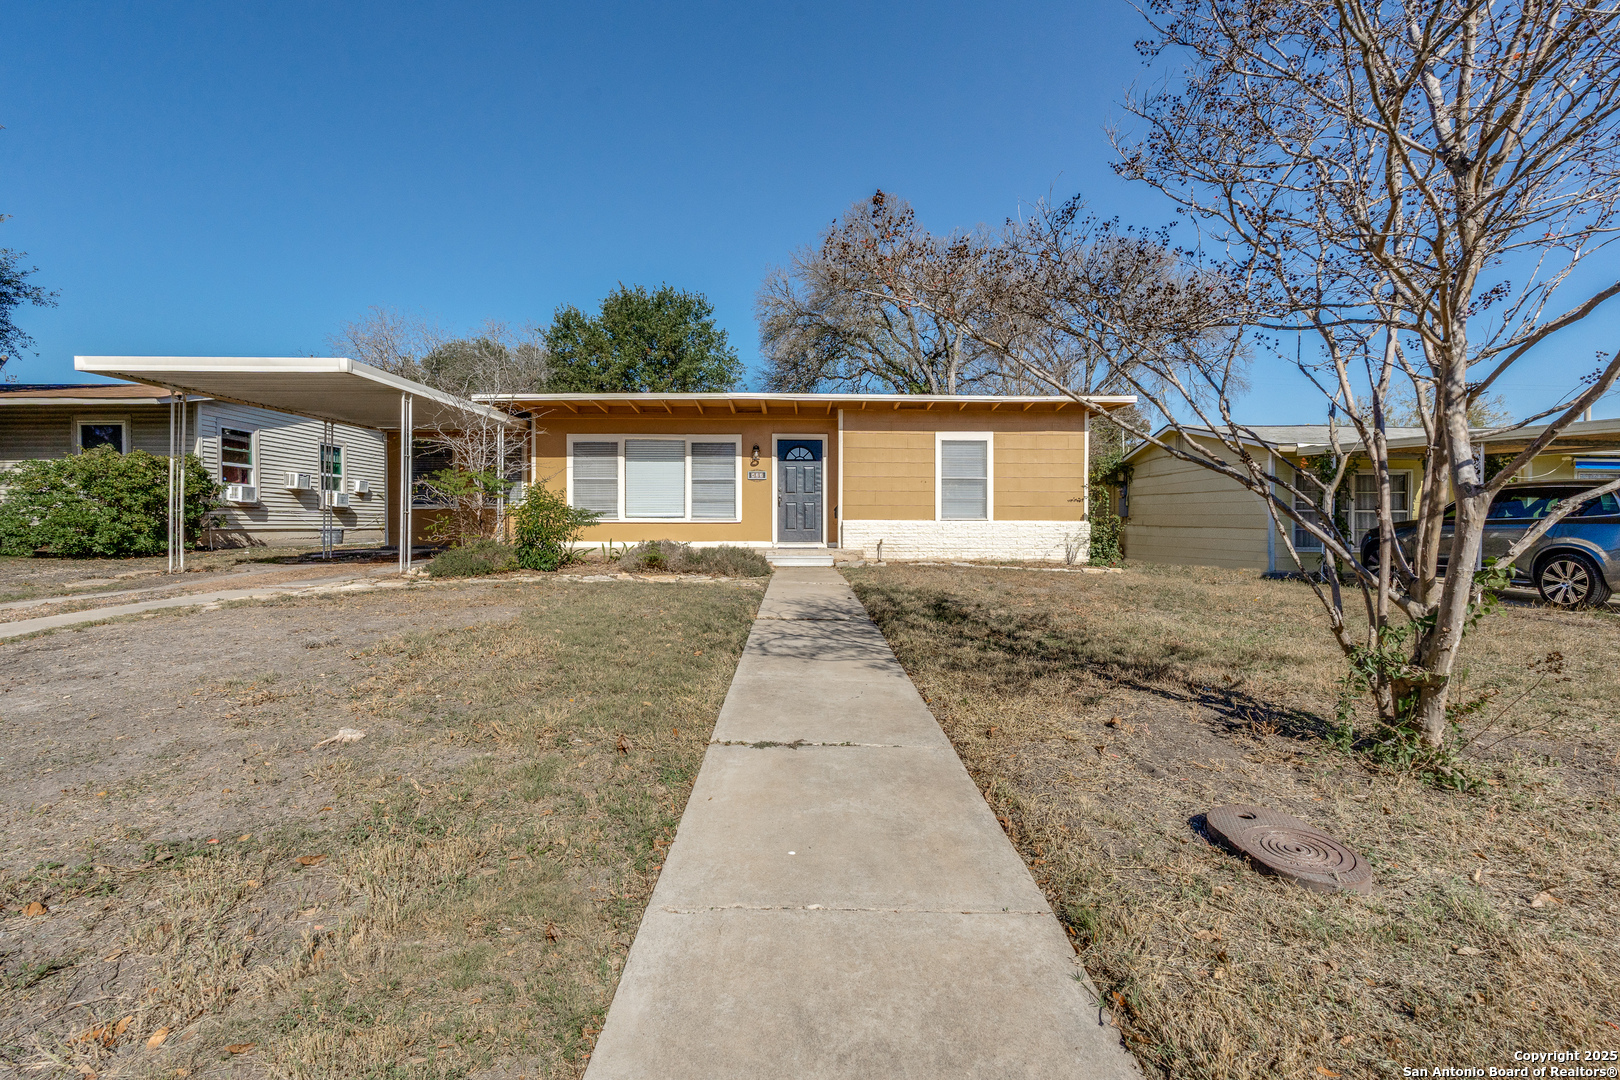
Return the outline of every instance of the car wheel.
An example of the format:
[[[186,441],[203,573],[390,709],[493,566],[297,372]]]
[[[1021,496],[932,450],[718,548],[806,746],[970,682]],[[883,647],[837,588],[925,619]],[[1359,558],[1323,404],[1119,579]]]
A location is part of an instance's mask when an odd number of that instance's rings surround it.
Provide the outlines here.
[[[1573,608],[1604,604],[1609,599],[1610,591],[1595,562],[1585,555],[1572,552],[1561,552],[1548,557],[1540,566],[1536,574],[1535,583],[1541,597],[1548,603],[1558,607]]]

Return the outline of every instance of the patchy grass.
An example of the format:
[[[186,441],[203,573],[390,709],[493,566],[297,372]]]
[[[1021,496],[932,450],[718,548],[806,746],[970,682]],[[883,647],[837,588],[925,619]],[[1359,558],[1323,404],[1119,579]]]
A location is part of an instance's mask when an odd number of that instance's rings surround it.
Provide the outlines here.
[[[1467,644],[1467,693],[1500,692],[1473,725],[1495,724],[1468,754],[1483,784],[1472,794],[1436,790],[1403,776],[1374,773],[1327,742],[1342,664],[1304,585],[1205,568],[1133,568],[1116,575],[1070,575],[871,565],[846,574],[930,704],[1070,932],[1096,984],[1113,1005],[1126,1040],[1150,1076],[1235,1078],[1399,1075],[1401,1065],[1511,1065],[1514,1050],[1620,1047],[1620,833],[1616,833],[1620,619],[1610,612],[1563,613],[1516,605],[1491,618]],[[1303,818],[1356,848],[1376,869],[1372,896],[1314,894],[1257,873],[1202,838],[1199,814],[1232,801],[1265,804]],[[1564,676],[1544,678],[1533,662],[1555,649],[1564,655]],[[1494,706],[1519,700],[1504,718]]]
[[[199,615],[162,629],[111,625],[85,632],[94,655],[154,633],[185,652],[177,637],[214,619],[260,626],[260,667],[206,681],[177,700],[176,724],[120,786],[87,779],[60,795],[101,839],[80,839],[82,824],[63,824],[62,860],[0,873],[0,904],[7,943],[0,984],[0,1064],[40,1077],[261,1075],[294,1078],[444,1078],[483,1073],[574,1078],[582,1072],[692,782],[761,594],[758,586],[628,582],[464,585],[400,595],[293,599]],[[184,787],[201,772],[211,800],[204,832],[136,820],[137,808],[185,816],[195,799]],[[422,630],[382,637],[352,652],[330,651],[361,628],[409,612]],[[191,730],[242,741],[221,764],[182,741]],[[296,750],[342,724],[366,729],[366,740],[332,750]],[[47,805],[8,816],[13,837],[47,825]],[[519,606],[465,626],[472,596]],[[46,784],[78,767],[49,756]],[[279,797],[286,814],[251,825]],[[287,638],[278,672],[270,642]],[[29,902],[46,904],[48,915],[25,915]]]
[[[166,574],[167,556],[123,558],[77,558],[0,556],[0,603],[50,597],[152,587]],[[313,550],[302,546],[262,546],[258,547],[187,551],[187,575],[229,570],[244,563],[290,563]]]

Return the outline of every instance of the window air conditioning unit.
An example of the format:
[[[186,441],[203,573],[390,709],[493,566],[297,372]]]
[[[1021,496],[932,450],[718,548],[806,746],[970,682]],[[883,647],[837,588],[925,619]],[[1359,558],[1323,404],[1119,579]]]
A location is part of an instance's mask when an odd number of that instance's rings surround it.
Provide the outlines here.
[[[230,503],[248,505],[257,504],[259,500],[258,492],[256,486],[247,484],[228,484],[225,488],[225,500]]]
[[[370,482],[366,480],[352,479],[348,481],[350,493],[355,494],[369,496],[371,492]]]
[[[285,489],[290,490],[310,490],[314,488],[313,475],[306,472],[287,472],[285,478]]]
[[[323,495],[323,505],[332,508],[348,508],[350,504],[350,497],[348,493],[335,491],[325,491]]]

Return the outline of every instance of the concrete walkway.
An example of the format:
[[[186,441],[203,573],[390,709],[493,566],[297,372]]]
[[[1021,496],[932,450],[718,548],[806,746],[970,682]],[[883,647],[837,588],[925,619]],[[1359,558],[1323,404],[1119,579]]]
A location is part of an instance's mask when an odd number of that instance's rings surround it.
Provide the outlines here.
[[[832,569],[778,569],[760,609],[672,848],[637,935],[586,1075],[588,1080],[713,1078],[1138,1077],[1137,1067],[1100,1011],[1062,929],[937,724],[848,585]]]

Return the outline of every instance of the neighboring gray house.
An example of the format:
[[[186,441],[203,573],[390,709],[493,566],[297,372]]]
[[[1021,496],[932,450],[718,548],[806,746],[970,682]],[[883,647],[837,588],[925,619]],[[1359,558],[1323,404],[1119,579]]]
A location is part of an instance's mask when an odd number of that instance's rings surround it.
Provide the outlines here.
[[[324,503],[331,503],[331,525],[343,532],[338,542],[382,542],[385,528],[385,444],[382,432],[210,399],[188,398],[186,428],[188,446],[224,487],[225,500],[203,542],[210,546],[319,543]],[[0,384],[0,470],[23,460],[57,458],[98,445],[111,445],[122,452],[137,449],[165,456],[168,452],[171,397],[166,390],[141,384]]]

